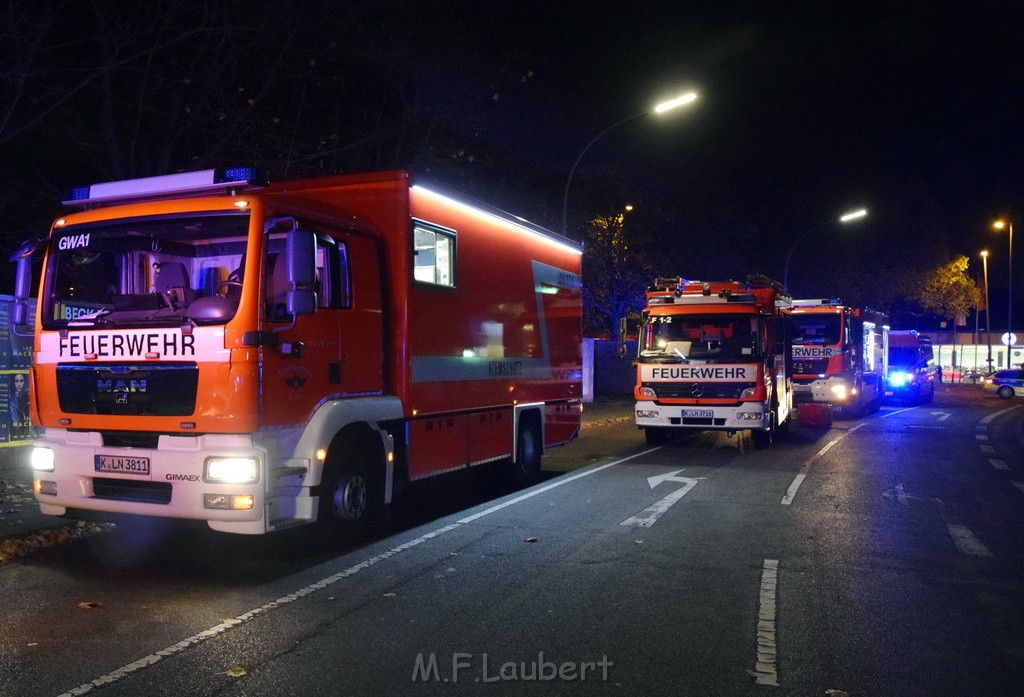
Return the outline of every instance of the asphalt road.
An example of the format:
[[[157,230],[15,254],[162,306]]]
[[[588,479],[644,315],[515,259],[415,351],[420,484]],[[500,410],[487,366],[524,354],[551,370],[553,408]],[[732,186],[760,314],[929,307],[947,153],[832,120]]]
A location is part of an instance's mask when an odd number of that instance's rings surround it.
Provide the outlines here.
[[[613,415],[593,423],[575,444],[547,455],[548,478],[528,491],[504,492],[488,472],[421,487],[399,513],[400,531],[369,542],[316,542],[304,531],[257,539],[220,536],[195,527],[160,525],[91,536],[0,567],[0,695],[100,694],[105,695],[507,695],[528,693],[654,695],[1017,695],[1024,676],[1024,409],[967,388],[944,388],[931,406],[893,408],[819,432],[795,427],[786,440],[762,452],[744,435],[692,434],[661,448],[649,448],[629,422]]]

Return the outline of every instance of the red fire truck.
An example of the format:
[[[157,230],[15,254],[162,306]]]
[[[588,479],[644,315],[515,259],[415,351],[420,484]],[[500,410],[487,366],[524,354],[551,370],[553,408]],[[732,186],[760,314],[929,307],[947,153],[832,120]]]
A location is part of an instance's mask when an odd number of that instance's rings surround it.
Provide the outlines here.
[[[845,306],[837,299],[795,300],[786,312],[788,318],[795,401],[799,404],[811,402],[830,406],[850,417],[878,410],[884,393],[887,368],[889,327],[886,315],[864,309]]]
[[[647,303],[641,317],[637,363],[635,420],[650,444],[664,443],[677,429],[723,430],[731,433],[750,429],[757,447],[768,447],[779,430],[788,425],[792,406],[792,383],[788,372],[781,309],[789,306],[789,298],[781,286],[762,276],[751,276],[747,282],[713,282],[687,281],[681,278],[658,278],[647,293]]]
[[[336,526],[359,526],[385,509],[403,483],[495,461],[505,461],[522,484],[538,476],[543,449],[568,442],[578,434],[581,404],[581,249],[577,244],[513,216],[467,201],[400,171],[262,184],[250,169],[203,171],[92,185],[75,191],[68,205],[82,210],[56,220],[46,242],[37,308],[31,391],[34,422],[46,428],[32,452],[36,497],[44,514],[63,515],[92,511],[202,520],[215,530],[256,535],[318,520]],[[18,263],[16,296],[24,301],[31,285],[30,249]]]

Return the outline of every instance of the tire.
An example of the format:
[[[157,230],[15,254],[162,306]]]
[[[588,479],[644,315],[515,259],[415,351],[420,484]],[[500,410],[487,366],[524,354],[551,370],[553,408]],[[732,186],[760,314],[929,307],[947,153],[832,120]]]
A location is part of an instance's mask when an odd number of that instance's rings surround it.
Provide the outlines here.
[[[1004,399],[1009,399],[1013,397],[1015,393],[1013,388],[1005,385],[999,388],[997,392],[998,396]]]
[[[521,488],[535,484],[540,479],[541,456],[540,440],[534,425],[522,423],[517,438],[516,457],[512,465],[513,484]]]
[[[777,417],[777,411],[773,409],[770,413],[769,424],[768,428],[752,430],[752,436],[755,446],[759,449],[764,449],[770,447],[774,441],[776,432],[778,428]]]
[[[374,466],[373,449],[371,445],[353,437],[331,446],[319,489],[318,524],[338,532],[349,533],[361,533],[371,529],[381,529],[387,526],[389,509],[384,502],[383,472]]]
[[[922,403],[929,404],[933,402],[935,393],[935,388],[933,384],[931,389],[927,393],[922,396]]]
[[[646,443],[653,446],[658,446],[666,444],[671,440],[672,434],[669,429],[662,427],[645,427],[644,432]]]

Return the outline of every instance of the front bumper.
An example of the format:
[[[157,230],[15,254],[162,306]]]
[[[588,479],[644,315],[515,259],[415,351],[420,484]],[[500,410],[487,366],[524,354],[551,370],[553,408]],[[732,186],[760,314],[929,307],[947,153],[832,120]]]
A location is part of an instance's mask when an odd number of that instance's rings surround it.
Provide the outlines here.
[[[252,438],[246,435],[212,434],[194,437],[160,436],[156,449],[103,446],[103,436],[97,432],[79,432],[48,428],[35,442],[34,446],[51,449],[53,456],[53,471],[34,470],[35,496],[42,513],[50,515],[74,515],[77,511],[148,516],[206,521],[211,528],[245,534],[260,534],[267,531],[266,452],[252,444]],[[260,464],[258,481],[238,484],[204,480],[204,464],[210,456],[256,458]],[[148,461],[149,474],[98,472],[96,462],[99,455]],[[225,498],[251,502],[251,507],[241,510],[213,507]]]
[[[637,427],[686,428],[705,430],[724,430],[735,431],[747,429],[765,429],[767,409],[763,403],[745,403],[740,406],[704,405],[665,405],[650,401],[637,401],[634,412]]]

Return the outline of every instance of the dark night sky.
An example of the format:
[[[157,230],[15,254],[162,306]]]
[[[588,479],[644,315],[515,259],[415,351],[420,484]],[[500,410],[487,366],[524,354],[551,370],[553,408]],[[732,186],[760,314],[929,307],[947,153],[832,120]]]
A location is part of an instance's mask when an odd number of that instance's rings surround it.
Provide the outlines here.
[[[520,50],[516,57],[536,62],[535,77],[552,97],[550,122],[540,113],[507,122],[508,135],[568,166],[588,140],[608,126],[683,88],[695,88],[702,97],[688,112],[629,122],[603,136],[585,156],[574,180],[584,186],[608,164],[628,172],[620,194],[671,207],[683,246],[702,228],[711,239],[734,230],[754,231],[746,238],[751,260],[762,261],[776,275],[790,243],[806,232],[824,247],[836,236],[855,234],[830,222],[849,207],[864,205],[873,213],[856,234],[867,237],[866,249],[880,255],[891,246],[922,254],[962,253],[972,257],[972,272],[980,273],[979,249],[990,247],[992,292],[1005,291],[1006,237],[987,229],[994,217],[1023,214],[1024,110],[1024,5],[1012,2],[791,3],[565,2],[515,4],[489,10],[483,23],[494,32],[494,52],[506,39]],[[726,269],[695,249],[694,257],[711,272]]]
[[[1024,139],[1020,125],[1024,110],[1024,4],[1010,1],[849,3],[553,0],[384,0],[353,5],[314,0],[260,4],[266,16],[248,20],[254,2],[220,3],[215,0],[202,6],[218,8],[231,21],[266,25],[253,48],[266,54],[283,45],[345,56],[351,47],[379,64],[366,82],[404,70],[397,88],[379,96],[358,79],[360,65],[338,83],[350,116],[365,110],[372,126],[374,100],[395,99],[418,118],[442,116],[456,141],[465,140],[466,157],[449,156],[449,172],[436,152],[425,173],[466,185],[470,193],[555,229],[561,228],[562,191],[572,163],[588,141],[603,130],[665,98],[693,88],[701,94],[697,104],[661,118],[641,117],[613,129],[597,141],[579,164],[570,194],[570,233],[591,216],[614,212],[632,202],[638,217],[655,211],[661,242],[683,261],[663,274],[711,278],[761,271],[780,277],[786,252],[799,237],[805,239],[795,256],[791,286],[799,293],[848,263],[871,267],[880,257],[920,258],[926,266],[960,252],[972,258],[972,273],[980,272],[977,251],[989,246],[993,311],[1006,293],[1006,237],[988,229],[1000,214],[1024,221]],[[78,185],[92,157],[78,136],[56,129],[35,131],[0,155],[7,188],[17,193]],[[410,146],[391,160],[351,159],[351,167],[407,166],[416,170],[423,161]],[[855,228],[839,228],[834,217],[853,206],[867,206],[872,215]],[[155,1],[148,13],[192,5]],[[23,171],[45,182],[22,186]],[[307,22],[296,34],[288,34],[293,18]],[[88,153],[73,167],[66,153]],[[123,3],[122,13],[139,12],[137,3]],[[92,117],[77,104],[83,125]]]

